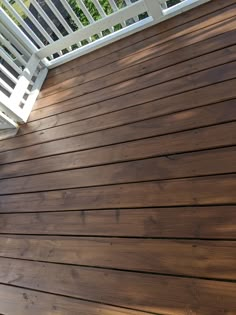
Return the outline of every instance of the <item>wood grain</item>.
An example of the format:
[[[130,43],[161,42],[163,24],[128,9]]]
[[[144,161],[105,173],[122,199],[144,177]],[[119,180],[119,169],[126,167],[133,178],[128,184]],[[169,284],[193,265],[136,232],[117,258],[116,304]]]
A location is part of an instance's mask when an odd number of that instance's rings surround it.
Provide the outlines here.
[[[168,206],[197,205],[217,205],[234,204],[236,201],[235,189],[236,179],[236,175],[221,175],[217,176],[206,176],[204,177],[162,181],[102,186],[63,190],[49,191],[35,193],[8,195],[1,195],[0,208],[1,212],[12,212],[37,211],[77,210],[91,209],[120,208]]]
[[[133,141],[125,143],[120,143],[126,135],[126,140],[131,140],[142,137],[145,137],[144,128],[140,130],[143,133],[137,133],[137,130],[128,127],[106,133],[102,132],[96,139],[93,139],[93,134],[77,137],[41,144],[17,150],[9,151],[0,154],[0,159],[2,163],[13,162],[47,156],[74,151],[83,150],[76,153],[77,158],[82,161],[90,155],[90,159],[86,161],[88,164],[94,154],[98,160],[106,156],[110,156],[110,162],[115,161],[122,161],[129,160],[133,155],[137,159],[192,151],[216,148],[218,147],[231,146],[236,144],[235,128],[236,122],[223,124],[182,132],[172,134]],[[152,131],[151,126],[145,130],[149,136]],[[87,151],[82,151],[97,146],[100,148],[91,149]],[[53,156],[56,162],[61,157]],[[111,146],[105,146],[114,143],[119,143]],[[47,163],[48,159],[43,160]],[[116,132],[124,130],[120,133]],[[115,151],[116,155],[112,152]]]
[[[236,306],[235,296],[236,292],[236,283],[173,277],[112,270],[82,267],[17,260],[4,258],[0,258],[1,269],[0,270],[0,279],[1,283],[16,285],[26,288],[36,289],[53,293],[85,299],[91,299],[98,302],[116,305],[138,310],[156,313],[171,314],[179,314],[187,309],[190,309],[201,314],[201,309],[211,311],[219,315],[223,308],[228,313],[234,313]],[[220,300],[220,304],[214,302],[216,298]]]
[[[194,73],[197,69],[205,69],[206,66],[210,67],[209,60],[214,60],[211,62],[211,66],[214,64],[219,64],[220,60],[220,55],[222,55],[222,61],[225,61],[226,57],[226,52],[232,56],[232,60],[234,60],[236,55],[236,45],[231,47],[218,51],[200,58],[195,58],[180,64],[160,70],[156,75],[161,83],[182,76],[182,75]],[[34,131],[55,126],[55,117],[49,117],[38,121],[29,123],[27,128],[21,128],[20,133],[21,134]],[[81,115],[82,108],[78,108],[78,109],[71,111],[63,113],[57,118],[56,122],[56,126],[83,119]],[[99,80],[97,80],[95,85],[93,81],[88,87],[86,93],[91,93],[91,91],[99,89]],[[59,97],[61,102],[60,94],[65,92],[60,88],[60,92],[56,93],[54,97]],[[83,86],[81,85],[79,89],[77,88],[77,93],[83,93]],[[123,78],[124,75],[121,72],[120,74],[116,74],[115,78]],[[137,74],[138,70],[133,69],[134,73],[131,68],[128,72]],[[104,87],[105,80],[103,77],[101,80],[102,87]],[[160,65],[158,61],[154,61],[153,64],[156,65],[156,64]],[[112,81],[112,78],[108,78],[109,85]],[[142,69],[147,69],[142,64]],[[34,113],[32,113],[31,117],[33,120]],[[131,83],[129,81],[125,83],[128,85]],[[70,93],[71,89],[65,90]],[[147,78],[144,83],[147,84]],[[122,93],[125,91],[122,87]],[[150,73],[150,77],[154,76]],[[172,60],[171,55],[169,60]],[[85,116],[84,119],[88,117]],[[153,65],[150,66],[153,68]],[[235,32],[234,38],[236,34]],[[76,99],[74,102],[76,103]],[[79,97],[78,102],[79,104]],[[93,87],[96,86],[96,88]]]
[[[168,56],[163,54],[163,46],[161,56],[157,53],[151,53],[145,56],[138,58],[138,56],[127,57],[111,64],[105,65],[101,68],[92,71],[88,71],[82,74],[78,73],[78,75],[67,80],[59,83],[48,88],[44,88],[40,93],[38,99],[54,94],[61,93],[62,90],[68,89],[80,85],[80,95],[90,92],[92,90],[96,90],[128,80],[152,72],[162,69],[168,68],[171,76],[171,70],[175,64],[185,62],[186,66],[182,68],[182,73],[176,68],[176,77],[187,71],[189,66],[193,64],[193,71],[199,71],[199,69],[204,68],[204,60],[206,63],[207,56],[203,57],[202,55],[207,54],[214,56],[219,59],[222,53],[221,49],[235,44],[235,31],[231,30],[230,32],[208,39],[203,42],[199,42],[195,44],[181,48],[172,52],[167,52]],[[175,39],[172,44],[174,47],[177,42],[179,46],[180,41],[178,38],[178,42]],[[202,64],[198,69],[196,65],[198,59]],[[185,43],[187,43],[184,37],[180,39]],[[127,65],[131,62],[132,57],[132,64],[127,69]],[[224,29],[221,24],[220,31],[221,33]],[[231,26],[227,23],[225,27],[230,28]],[[81,71],[81,68],[75,68]],[[161,79],[163,80],[167,78],[166,77]],[[96,80],[96,85],[93,81]],[[213,60],[212,63],[214,65]]]
[[[234,61],[230,63],[230,61],[235,60],[235,55],[227,55],[225,50],[225,53],[224,61],[229,63],[221,66],[222,60],[219,65],[216,60],[216,65],[213,69],[202,70],[196,73],[180,79],[174,79],[169,82],[160,83],[162,74],[160,73],[167,70],[161,70],[133,79],[102,89],[86,94],[80,95],[80,89],[76,88],[69,89],[42,99],[37,101],[35,105],[35,109],[46,107],[50,105],[80,96],[78,100],[80,107],[116,98],[120,100],[122,98],[126,99],[131,93],[137,97],[147,92],[152,95],[150,100],[159,99],[193,89],[223,81],[229,79],[235,78],[235,73],[233,72],[236,62]],[[212,63],[208,60],[209,65]],[[153,90],[153,86],[155,86],[155,90]],[[145,92],[141,91],[145,88]],[[187,67],[187,73],[189,71]]]
[[[150,101],[153,103],[157,103],[162,111],[170,112],[173,107],[181,108],[185,109],[200,106],[215,103],[219,101],[230,99],[235,97],[234,89],[229,87],[234,83],[235,79],[230,81],[222,82],[174,95],[161,99]],[[134,99],[127,103],[120,103],[109,101],[111,102],[98,102],[94,104],[79,108],[79,103],[74,99],[69,99],[67,101],[36,110],[31,113],[31,117],[33,121],[29,123],[29,126],[40,126],[41,119],[46,117],[49,122],[48,128],[52,127],[51,122],[52,118],[55,114],[53,127],[57,125],[57,118],[60,124],[60,117],[65,115],[63,114],[67,112],[68,118],[70,115],[69,113],[76,109],[75,113],[80,112],[80,118],[83,119],[96,116],[114,111],[120,110],[134,106],[143,105],[141,104],[136,104]],[[145,104],[150,102],[147,97]],[[224,88],[227,93],[221,92]],[[27,131],[27,128],[23,129]]]
[[[17,137],[0,141],[0,315],[145,315],[152,314],[169,315],[236,315],[236,270],[235,266],[236,218],[236,165],[235,161],[236,139],[236,40],[236,0],[215,0],[171,19],[88,54],[50,71],[29,123],[23,126]]]
[[[38,236],[0,236],[0,257],[6,257],[48,262],[57,262],[67,264],[72,264],[108,268],[159,273],[160,274],[179,275],[210,278],[236,280],[236,267],[234,263],[236,258],[236,246],[235,242],[197,241],[140,239],[98,238],[82,238]]]
[[[0,309],[3,315],[40,315],[45,314],[56,315],[60,314],[67,315],[78,315],[78,310],[84,315],[98,315],[102,314],[107,315],[147,315],[150,313],[129,310],[127,309],[105,305],[100,303],[94,303],[77,299],[65,297],[53,294],[49,294],[30,290],[21,288],[13,287],[8,285],[4,285],[0,284],[0,303],[1,307]]]
[[[21,162],[6,164],[0,166],[0,175],[1,179],[10,178],[43,173],[73,169],[75,171],[53,174],[52,178],[63,176],[63,181],[66,180],[64,176],[68,176],[72,175],[71,179],[77,177],[77,183],[88,185],[90,180],[92,185],[100,183],[115,183],[127,181],[148,180],[170,178],[205,175],[235,172],[235,147],[228,147],[230,148],[210,150],[193,153],[189,153],[174,155],[169,155],[162,157],[149,159],[141,161],[124,162],[133,158],[137,158],[137,156],[130,154],[129,156],[119,155],[119,150],[112,158],[108,151],[104,150],[104,154],[90,154],[90,150],[82,152],[78,152]],[[48,178],[41,176],[39,177],[30,177],[27,182],[25,189],[35,181]],[[78,171],[77,168],[81,168],[107,164],[108,163],[117,163],[116,165],[112,165],[101,167],[89,168]],[[89,178],[90,174],[96,177],[92,179]],[[18,182],[24,180],[19,178]],[[95,175],[102,176],[97,178]],[[16,185],[13,181],[13,186]],[[114,146],[114,153],[116,151]]]
[[[228,0],[223,2],[217,1],[213,7],[206,3],[203,7],[202,5],[202,10],[192,10],[190,14],[187,12],[178,16],[174,19],[171,19],[160,24],[147,29],[145,32],[140,32],[134,35],[129,38],[129,45],[125,39],[124,39],[107,46],[106,49],[99,49],[85,56],[80,57],[79,60],[72,61],[54,69],[49,72],[48,81],[50,83],[50,78],[55,80],[55,75],[62,73],[65,77],[65,72],[68,71],[73,75],[73,68],[78,67],[82,68],[84,64],[87,66],[87,71],[95,68],[104,66],[109,62],[114,62],[114,60],[121,58],[130,54],[134,54],[139,50],[146,50],[151,44],[155,43],[154,46],[158,45],[163,40],[183,31],[187,33],[193,31],[192,27],[198,25],[195,29],[207,27],[209,25],[218,23],[215,17],[218,14],[218,21],[221,21],[220,16],[229,10],[227,7],[235,4],[234,0]],[[105,58],[108,62],[103,62]],[[223,20],[227,17],[224,15]]]
[[[93,137],[97,144],[99,140],[99,133],[94,132],[104,130],[104,134],[117,134],[121,135],[125,133],[131,136],[131,134],[142,135],[144,138],[145,130],[148,130],[148,136],[161,135],[178,131],[186,130],[213,124],[222,123],[235,120],[236,114],[235,100],[231,100],[214,106],[203,107],[183,112],[179,112],[164,116],[151,118],[148,120],[142,120],[131,125],[129,125],[129,121],[136,120],[136,108],[119,112],[107,114],[102,116],[92,118],[89,120],[85,120],[53,128],[47,130],[25,135],[20,138],[20,142],[18,137],[1,141],[1,151],[5,151],[15,149],[21,147],[37,144],[79,135],[91,134],[87,136]],[[143,119],[142,112],[146,111],[146,115],[150,117],[153,110],[149,106],[140,110],[140,119]],[[121,127],[116,129],[113,127]]]
[[[52,212],[43,212],[31,213],[27,213],[32,208],[17,209],[18,212],[24,211],[25,213],[0,214],[1,229],[1,233],[56,235],[102,236],[137,237],[184,238],[232,239],[236,238],[236,210],[235,206],[209,206],[196,207],[149,208],[123,209],[91,210]]]
[[[236,147],[232,148],[179,155],[169,155],[166,157],[154,158],[137,161],[132,161],[124,163],[113,164],[65,171],[60,163],[57,167],[60,172],[49,173],[15,178],[10,179],[0,180],[0,194],[9,194],[26,192],[43,191],[61,189],[107,185],[124,183],[139,182],[179,178],[208,175],[221,174],[236,172],[236,165],[235,161],[236,151]],[[38,168],[41,168],[40,159],[33,163],[32,169],[35,170],[33,164],[39,162]],[[94,164],[98,163],[95,156]],[[65,165],[68,160],[64,160]],[[71,164],[75,164],[72,159]],[[53,167],[48,169],[52,171]],[[78,163],[81,162],[79,158]],[[112,162],[108,160],[105,162]]]

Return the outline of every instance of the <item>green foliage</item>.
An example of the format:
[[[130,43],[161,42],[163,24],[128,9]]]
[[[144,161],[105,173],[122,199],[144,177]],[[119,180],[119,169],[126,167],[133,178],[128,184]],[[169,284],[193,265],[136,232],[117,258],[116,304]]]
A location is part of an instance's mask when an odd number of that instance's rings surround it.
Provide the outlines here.
[[[69,3],[71,7],[74,11],[80,20],[83,25],[86,26],[90,24],[90,23],[83,11],[78,4],[79,3],[75,0],[68,0]],[[84,0],[84,3],[88,11],[95,21],[101,19],[101,16],[94,4],[91,0]],[[108,15],[114,12],[108,0],[99,0],[100,3],[103,9],[107,15]],[[117,2],[116,0],[117,6],[118,8],[122,8],[124,5],[124,1],[122,0],[118,0]],[[73,19],[70,18],[70,24],[73,28],[76,31],[77,27],[73,20]],[[122,26],[119,24],[114,26],[114,30],[119,30]],[[102,32],[103,36],[108,34],[111,32],[107,29]],[[92,40],[95,40],[99,38],[97,34],[92,35]],[[86,39],[85,41],[82,42],[83,45],[88,43]]]
[[[16,0],[10,0],[9,3],[22,18],[23,20],[27,17],[26,16],[21,8],[15,1]],[[19,26],[19,25],[18,21],[17,21],[12,13],[5,7],[3,3],[2,4],[0,0],[0,7],[2,7],[5,11],[18,26]],[[28,8],[30,4],[30,0],[23,0],[24,3],[27,8]]]
[[[82,24],[85,26],[89,24],[90,24],[87,18],[79,6],[77,1],[75,0],[70,0],[68,1],[70,5],[79,18]],[[101,17],[97,9],[91,0],[85,0],[84,3],[89,12],[95,21],[100,19]],[[112,13],[113,13],[113,11],[108,0],[101,0],[99,1],[105,12],[108,15]],[[123,0],[118,0],[117,3],[118,8],[121,8],[123,5]]]

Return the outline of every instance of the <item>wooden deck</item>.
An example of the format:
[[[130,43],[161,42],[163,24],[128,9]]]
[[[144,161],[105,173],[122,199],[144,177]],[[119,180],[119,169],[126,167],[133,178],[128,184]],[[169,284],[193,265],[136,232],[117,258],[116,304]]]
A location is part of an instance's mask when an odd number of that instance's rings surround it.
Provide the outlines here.
[[[214,0],[207,4],[52,70],[49,74],[28,124],[22,127],[17,137],[0,141],[0,313],[4,315],[132,315],[162,314],[169,315],[232,315],[236,313],[236,131],[236,0]]]

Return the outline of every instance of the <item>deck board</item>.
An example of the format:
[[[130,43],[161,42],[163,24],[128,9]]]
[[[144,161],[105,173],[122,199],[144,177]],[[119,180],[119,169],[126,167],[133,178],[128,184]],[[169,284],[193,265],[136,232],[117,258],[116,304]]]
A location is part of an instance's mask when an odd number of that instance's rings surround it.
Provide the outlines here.
[[[177,315],[180,311],[184,312],[189,309],[200,313],[207,310],[219,313],[223,310],[235,310],[236,304],[235,298],[236,290],[235,283],[212,280],[186,278],[184,277],[173,277],[165,275],[143,273],[88,267],[75,266],[37,262],[6,258],[0,258],[1,269],[0,276],[1,283],[7,283],[19,286],[46,291],[52,293],[84,299],[91,299],[102,303],[106,303],[118,305],[122,307],[154,313],[165,312],[170,312]],[[221,299],[221,304],[213,303],[213,299]]]
[[[223,241],[219,242],[215,241],[183,240],[166,240],[130,238],[131,239],[117,238],[95,238],[52,236],[21,236],[0,236],[0,256],[32,260],[46,262],[52,262],[75,265],[93,266],[123,270],[132,270],[163,274],[173,274],[187,276],[221,279],[236,280],[236,267],[234,263],[236,252],[234,241]],[[21,230],[22,234],[26,227]]]
[[[146,315],[150,314],[167,315],[236,315],[236,153],[236,0],[215,0],[190,11],[67,63],[50,71],[27,124],[22,126],[17,136],[0,141],[0,315]]]

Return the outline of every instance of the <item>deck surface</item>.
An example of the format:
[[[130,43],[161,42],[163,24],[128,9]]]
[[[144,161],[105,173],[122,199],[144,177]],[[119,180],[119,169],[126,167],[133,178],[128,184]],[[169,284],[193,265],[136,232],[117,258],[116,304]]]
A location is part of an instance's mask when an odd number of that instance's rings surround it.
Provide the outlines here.
[[[50,71],[28,123],[21,127],[17,137],[0,141],[0,313],[4,315],[146,315],[150,314],[173,315],[236,315],[236,102],[236,0],[215,0],[202,6],[54,69]]]

